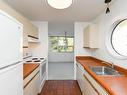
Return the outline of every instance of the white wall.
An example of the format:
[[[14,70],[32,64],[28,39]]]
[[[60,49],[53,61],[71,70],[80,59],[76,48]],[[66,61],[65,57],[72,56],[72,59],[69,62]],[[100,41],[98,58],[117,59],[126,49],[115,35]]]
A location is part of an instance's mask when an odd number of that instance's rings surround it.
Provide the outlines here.
[[[97,50],[93,52],[92,53],[93,56],[97,58],[99,58],[103,60],[115,63],[115,64],[125,68],[127,68],[127,60],[123,60],[117,59],[116,58],[111,56],[108,52],[105,45],[107,36],[109,33],[111,29],[112,24],[117,20],[120,19],[127,18],[127,0],[116,0],[110,8],[111,9],[111,13],[106,15],[105,13],[102,14],[94,20],[94,23],[97,23],[99,26],[100,38],[99,36],[100,42],[99,41],[100,45],[100,48]]]
[[[40,43],[29,43],[29,48],[32,53],[34,57],[42,57],[47,58],[48,56],[48,22],[40,22],[36,21],[38,22],[33,22],[33,24],[34,24],[38,27],[39,31],[39,39]]]
[[[64,36],[65,34],[65,30],[67,32],[67,36],[74,36],[74,24],[72,23],[49,23],[49,36]]]
[[[49,36],[65,36],[65,30],[67,32],[67,36],[74,36],[74,27],[73,23],[49,23]],[[49,50],[49,62],[73,62],[74,60],[74,53],[62,53],[50,52]]]
[[[49,62],[74,62],[74,53],[54,53],[56,52],[53,53],[49,52]]]

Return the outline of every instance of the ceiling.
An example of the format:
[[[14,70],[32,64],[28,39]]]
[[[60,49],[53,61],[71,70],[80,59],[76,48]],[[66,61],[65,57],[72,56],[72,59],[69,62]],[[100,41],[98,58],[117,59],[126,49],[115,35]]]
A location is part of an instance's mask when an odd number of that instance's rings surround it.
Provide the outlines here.
[[[46,0],[3,0],[6,2],[19,12],[23,14],[25,16],[31,20],[40,21],[58,22],[66,22],[83,21],[88,21],[92,20],[96,17],[102,12],[106,9],[105,8],[104,0],[74,0],[74,2],[72,6],[66,9],[62,10],[55,9],[51,7],[47,4]]]

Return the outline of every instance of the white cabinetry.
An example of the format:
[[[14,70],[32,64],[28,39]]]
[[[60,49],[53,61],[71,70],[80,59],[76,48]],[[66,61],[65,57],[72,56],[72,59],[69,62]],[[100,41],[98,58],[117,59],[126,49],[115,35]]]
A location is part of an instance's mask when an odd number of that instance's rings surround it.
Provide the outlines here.
[[[83,81],[84,85],[84,88],[83,95],[100,95],[96,90],[85,76],[84,77]]]
[[[84,78],[88,81],[91,86],[92,88],[93,86],[93,88],[98,94],[97,95],[111,95],[97,82],[85,69],[84,72],[85,77]],[[85,94],[88,95],[95,95],[97,94]],[[90,90],[89,89],[89,91],[90,91]],[[92,91],[93,93],[93,90]]]
[[[27,31],[24,31],[23,34],[23,47],[28,48],[28,35]]]
[[[33,25],[29,25],[28,28],[29,28],[28,35],[28,42],[38,42],[39,40],[38,28],[37,27]]]
[[[39,72],[30,82],[24,89],[24,95],[37,95],[39,92],[39,88],[38,84],[39,78]]]
[[[31,91],[32,93],[32,95],[37,95],[39,92],[39,72],[33,79],[31,83],[32,87]]]
[[[38,38],[38,28],[37,27],[33,25],[29,25],[28,28],[29,28],[28,35]]]
[[[94,78],[90,76],[84,68],[78,63],[77,64],[76,71],[77,69],[76,74],[76,78],[78,82],[80,88],[83,95],[109,95],[107,91],[98,83],[94,80]]]
[[[82,68],[77,62],[76,74],[76,78],[77,80],[82,93],[83,93],[84,89],[83,78],[84,80],[83,73],[83,72],[81,68]]]
[[[99,33],[97,25],[91,24],[92,25],[88,25],[84,30],[84,48],[99,48],[99,35],[98,31]]]
[[[25,24],[24,28],[23,39],[23,45],[24,47],[28,47],[28,43],[31,42],[38,42],[38,36],[39,36],[38,32],[38,28],[32,24],[28,21],[24,21],[24,26]]]
[[[39,85],[40,81],[39,80],[40,76],[38,70],[40,69],[38,68],[32,72],[25,80],[24,78],[24,95],[38,95],[39,91]]]

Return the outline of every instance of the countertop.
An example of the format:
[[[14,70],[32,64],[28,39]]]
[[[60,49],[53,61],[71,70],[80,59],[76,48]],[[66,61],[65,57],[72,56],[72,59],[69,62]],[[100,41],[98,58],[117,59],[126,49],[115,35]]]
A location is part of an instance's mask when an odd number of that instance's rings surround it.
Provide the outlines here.
[[[101,85],[102,85],[103,89],[104,87],[108,93],[112,95],[127,95],[127,70],[118,66],[115,66],[115,70],[116,69],[125,75],[126,76],[102,76],[96,75],[93,71],[89,69],[89,66],[105,66],[107,65],[101,62],[103,61],[89,56],[77,56],[76,58],[77,62],[79,62],[90,75]]]
[[[39,65],[40,64],[33,64],[35,63],[29,64],[30,63],[26,63],[24,64],[23,65],[23,77],[24,79],[34,71]]]

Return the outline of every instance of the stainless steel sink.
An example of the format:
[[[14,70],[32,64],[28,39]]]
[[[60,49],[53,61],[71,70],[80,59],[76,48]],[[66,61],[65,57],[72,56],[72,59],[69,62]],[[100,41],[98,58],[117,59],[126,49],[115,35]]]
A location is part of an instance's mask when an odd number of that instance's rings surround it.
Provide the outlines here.
[[[110,67],[102,66],[90,66],[90,69],[98,75],[107,75],[118,76],[122,76],[123,74],[116,70]]]

